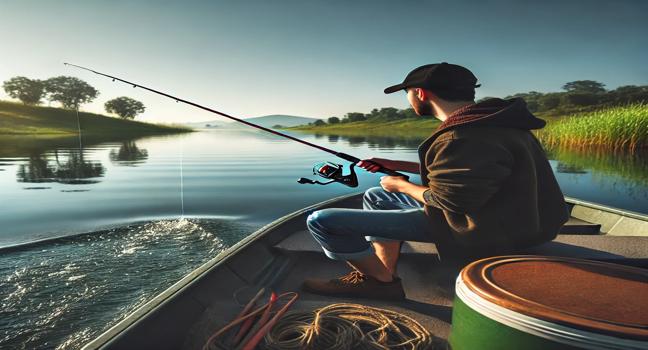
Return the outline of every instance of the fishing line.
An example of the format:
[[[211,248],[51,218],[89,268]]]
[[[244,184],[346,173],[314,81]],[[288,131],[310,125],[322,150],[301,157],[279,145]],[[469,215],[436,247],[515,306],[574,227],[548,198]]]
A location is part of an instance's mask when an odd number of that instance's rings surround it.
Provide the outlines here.
[[[181,215],[179,220],[181,221],[183,220],[185,215],[184,202],[184,178],[183,171],[184,145],[184,141],[182,138],[180,141],[180,191],[181,211]]]

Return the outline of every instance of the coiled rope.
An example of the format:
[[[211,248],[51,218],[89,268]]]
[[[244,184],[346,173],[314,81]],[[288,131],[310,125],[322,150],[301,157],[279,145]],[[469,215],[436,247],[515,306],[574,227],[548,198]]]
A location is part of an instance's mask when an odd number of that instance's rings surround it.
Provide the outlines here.
[[[265,336],[263,348],[270,350],[280,350],[303,349],[314,350],[325,349],[330,350],[363,349],[370,350],[379,349],[384,350],[401,349],[415,350],[432,349],[433,338],[428,331],[415,320],[405,315],[389,310],[355,304],[337,303],[312,311],[287,313]]]

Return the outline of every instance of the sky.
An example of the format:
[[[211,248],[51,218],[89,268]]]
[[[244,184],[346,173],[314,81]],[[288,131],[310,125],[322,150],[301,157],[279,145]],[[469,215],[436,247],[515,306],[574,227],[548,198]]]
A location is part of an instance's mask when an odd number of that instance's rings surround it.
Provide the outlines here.
[[[526,91],[559,91],[564,83],[575,80],[597,80],[612,89],[622,85],[648,85],[648,1],[637,0],[453,1],[308,0],[282,1],[122,1],[64,0],[58,1],[0,0],[0,82],[15,76],[42,79],[62,75],[79,77],[102,93],[94,102],[81,106],[82,110],[104,113],[103,103],[112,98],[126,96],[142,101],[148,108],[139,120],[169,123],[214,120],[221,117],[89,73],[64,66],[62,62],[71,62],[155,88],[242,118],[279,114],[324,118],[383,107],[408,108],[405,94],[382,94],[385,87],[401,82],[409,71],[420,65],[444,61],[465,66],[472,70],[483,86],[477,90],[477,98],[488,96],[499,97]],[[2,89],[0,99],[10,99]]]

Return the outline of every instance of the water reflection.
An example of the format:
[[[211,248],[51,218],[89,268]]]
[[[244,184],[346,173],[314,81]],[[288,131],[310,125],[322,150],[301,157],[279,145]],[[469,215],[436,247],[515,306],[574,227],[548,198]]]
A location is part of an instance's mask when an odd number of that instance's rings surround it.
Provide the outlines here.
[[[361,147],[368,146],[369,148],[390,149],[405,148],[416,149],[420,143],[424,140],[424,137],[416,136],[417,137],[405,136],[391,136],[369,135],[337,135],[327,134],[329,142],[336,143],[340,140],[347,143],[350,147]],[[321,138],[325,135],[315,134],[315,138]]]
[[[118,150],[113,149],[109,152],[109,157],[113,164],[127,166],[136,166],[145,162],[148,158],[148,151],[145,149],[139,149],[135,142],[131,140],[131,141],[124,141]]]
[[[19,182],[34,183],[42,183],[53,182],[67,184],[94,184],[100,181],[96,178],[103,177],[105,173],[105,169],[99,161],[89,160],[85,160],[83,150],[68,150],[62,155],[58,150],[54,152],[54,159],[50,160],[48,156],[41,154],[30,156],[26,164],[22,164],[18,167],[17,178]]]
[[[585,169],[579,166],[575,165],[573,165],[561,162],[558,162],[557,167],[556,165],[556,170],[558,173],[579,174],[586,174],[587,172]]]
[[[570,169],[575,171],[564,171],[570,173],[587,173],[586,169],[599,177],[612,176],[620,177],[634,184],[646,187],[648,187],[648,152],[634,152],[612,151],[598,148],[582,149],[556,148],[547,148],[547,154],[550,159],[555,159],[559,161],[559,170],[566,170]]]

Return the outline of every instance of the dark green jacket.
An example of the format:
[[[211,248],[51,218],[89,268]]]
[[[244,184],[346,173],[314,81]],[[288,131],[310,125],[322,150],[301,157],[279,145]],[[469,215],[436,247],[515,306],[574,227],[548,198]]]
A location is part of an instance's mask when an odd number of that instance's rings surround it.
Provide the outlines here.
[[[565,201],[542,147],[530,130],[542,128],[546,123],[530,114],[523,99],[502,100],[491,99],[484,102],[472,105],[455,112],[428,138],[419,147],[421,169],[420,173],[423,185],[430,187],[424,193],[426,213],[431,221],[431,234],[446,236],[471,255],[503,254],[554,239],[568,217]]]

